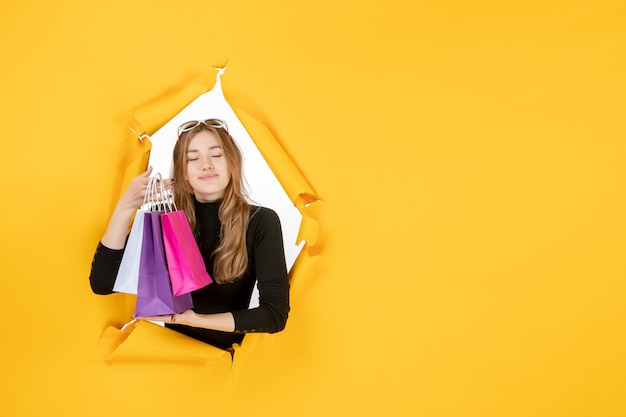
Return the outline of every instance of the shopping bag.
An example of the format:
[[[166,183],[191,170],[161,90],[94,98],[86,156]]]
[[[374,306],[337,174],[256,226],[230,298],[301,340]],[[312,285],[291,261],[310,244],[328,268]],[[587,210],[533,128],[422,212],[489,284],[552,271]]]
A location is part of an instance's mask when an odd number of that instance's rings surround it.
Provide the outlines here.
[[[135,217],[124,252],[120,266],[118,271],[113,289],[116,292],[120,292],[132,294],[137,294],[137,290],[139,271],[143,235],[144,217],[145,211],[140,209],[136,212]]]
[[[213,282],[208,272],[184,211],[180,210],[178,211],[168,212],[161,215],[161,219],[164,245],[170,278],[174,295],[181,295],[201,288]]]
[[[136,212],[128,239],[125,247],[123,256],[116,277],[113,289],[116,292],[122,292],[132,294],[137,294],[138,279],[142,244],[143,238],[144,214],[148,205],[155,197],[155,185],[156,177],[150,177],[148,181],[144,198],[142,205]]]
[[[179,296],[173,296],[163,245],[160,216],[164,212],[158,211],[144,213],[144,222],[142,246],[140,263],[135,317],[144,317],[180,313],[193,307],[191,294],[186,294]]]

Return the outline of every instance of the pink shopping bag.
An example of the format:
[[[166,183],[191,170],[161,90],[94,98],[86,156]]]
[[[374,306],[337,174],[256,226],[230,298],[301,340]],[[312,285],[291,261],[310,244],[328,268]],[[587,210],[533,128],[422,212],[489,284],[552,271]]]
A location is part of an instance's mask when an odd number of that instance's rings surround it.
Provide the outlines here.
[[[161,215],[163,238],[169,273],[173,292],[177,296],[182,295],[201,288],[212,283],[212,279],[206,270],[205,264],[183,209],[177,211],[169,212]]]

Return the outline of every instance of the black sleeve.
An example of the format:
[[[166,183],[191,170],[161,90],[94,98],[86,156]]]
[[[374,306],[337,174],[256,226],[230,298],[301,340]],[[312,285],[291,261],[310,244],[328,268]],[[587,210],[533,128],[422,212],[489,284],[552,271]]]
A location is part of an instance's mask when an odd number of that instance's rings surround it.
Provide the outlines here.
[[[275,333],[284,329],[288,316],[289,308],[289,285],[284,252],[282,232],[279,217],[272,209],[262,208],[250,219],[249,227],[252,233],[247,237],[252,239],[253,263],[253,268],[256,273],[259,295],[259,306],[252,309],[233,312],[235,323],[235,333],[262,332]]]
[[[123,257],[124,249],[111,249],[99,243],[93,258],[89,280],[93,293],[104,295],[113,293],[113,289],[116,277]]]

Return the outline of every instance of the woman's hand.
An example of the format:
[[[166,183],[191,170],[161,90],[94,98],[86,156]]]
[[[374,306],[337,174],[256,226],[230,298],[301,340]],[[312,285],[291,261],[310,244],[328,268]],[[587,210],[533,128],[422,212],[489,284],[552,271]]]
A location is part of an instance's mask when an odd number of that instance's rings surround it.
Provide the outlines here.
[[[128,230],[132,217],[135,212],[143,203],[146,193],[146,189],[148,185],[150,176],[153,170],[151,166],[147,170],[133,179],[119,200],[114,210],[106,230],[101,240],[102,244],[111,249],[123,249],[124,247]],[[172,185],[172,180],[163,180],[164,188],[168,190]]]
[[[208,314],[197,314],[191,309],[179,314],[172,314],[144,317],[136,317],[138,319],[162,322],[168,324],[178,324],[227,332],[233,332],[235,328],[234,318],[231,312],[224,313]]]
[[[151,166],[146,171],[136,177],[132,180],[124,193],[118,202],[116,209],[118,208],[122,210],[135,210],[141,206],[144,200],[146,193],[146,189],[148,185],[150,176],[153,169]]]

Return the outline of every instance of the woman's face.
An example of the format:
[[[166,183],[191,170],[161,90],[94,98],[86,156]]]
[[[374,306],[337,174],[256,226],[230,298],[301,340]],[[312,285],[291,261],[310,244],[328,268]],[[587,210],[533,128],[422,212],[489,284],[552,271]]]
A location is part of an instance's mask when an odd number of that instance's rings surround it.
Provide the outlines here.
[[[185,179],[191,187],[197,200],[201,202],[209,202],[218,200],[224,197],[226,188],[230,181],[230,173],[228,161],[217,137],[213,132],[203,130],[198,133],[190,140],[186,155]]]

